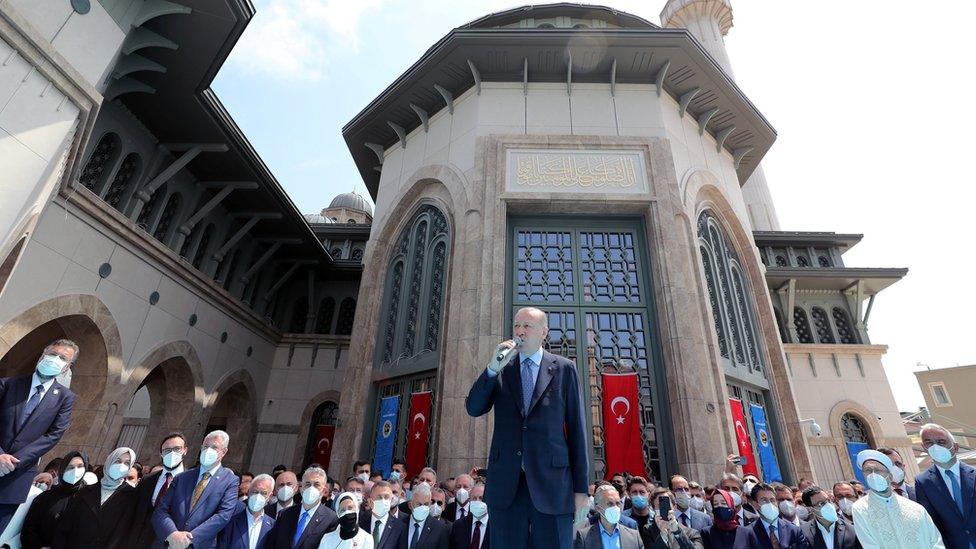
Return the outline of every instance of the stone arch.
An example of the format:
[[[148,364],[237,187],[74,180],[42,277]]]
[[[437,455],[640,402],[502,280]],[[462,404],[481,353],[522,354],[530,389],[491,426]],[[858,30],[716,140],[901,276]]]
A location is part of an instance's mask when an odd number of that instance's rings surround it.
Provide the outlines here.
[[[39,220],[39,214],[32,211],[21,225],[18,231],[13,233],[16,239],[3,256],[3,260],[0,263],[0,296],[3,296],[3,291],[12,273],[14,268],[22,255],[27,243]],[[3,249],[0,249],[0,254],[4,254]]]
[[[100,453],[100,441],[104,433],[105,397],[117,386],[122,366],[121,340],[116,323],[107,307],[94,295],[73,295],[53,298],[32,307],[0,327],[0,377],[30,374],[44,346],[58,338],[70,338],[79,345],[80,351],[77,361],[71,368],[70,389],[77,394],[70,427],[50,455],[62,455],[65,449],[84,449],[95,459]]]
[[[147,427],[136,450],[143,464],[159,463],[158,446],[163,436],[174,431],[182,432],[191,448],[198,446],[203,430],[202,414],[204,401],[202,364],[194,348],[187,341],[171,341],[156,347],[145,356],[132,371],[125,387],[125,393],[116,401],[124,403],[117,426],[112,429],[116,436],[111,439],[113,447],[126,425],[125,414],[139,391],[144,389],[148,392],[149,404]]]
[[[299,425],[303,431],[299,431],[299,436],[296,442],[293,463],[296,467],[303,467],[308,443],[313,427],[311,424],[312,415],[319,406],[329,401],[334,402],[338,405],[341,405],[341,395],[338,391],[332,390],[326,390],[319,393],[310,399],[303,411]]]
[[[844,400],[834,405],[829,413],[828,430],[829,436],[835,437],[843,445],[843,434],[841,430],[841,425],[842,419],[845,414],[850,414],[857,417],[869,430],[868,437],[874,447],[880,445],[883,431],[877,416],[863,405],[850,400]]]
[[[215,429],[225,430],[230,436],[231,441],[227,453],[223,459],[222,464],[238,473],[245,470],[250,463],[257,427],[256,399],[257,393],[253,379],[249,371],[240,368],[224,377],[210,394],[205,412],[207,417],[201,437]]]

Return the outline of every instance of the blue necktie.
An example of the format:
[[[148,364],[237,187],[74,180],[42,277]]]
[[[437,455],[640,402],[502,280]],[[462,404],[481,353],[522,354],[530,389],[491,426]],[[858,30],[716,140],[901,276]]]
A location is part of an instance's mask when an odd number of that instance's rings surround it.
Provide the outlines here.
[[[522,363],[522,370],[521,374],[522,378],[523,406],[524,413],[527,417],[534,390],[535,380],[532,371],[533,361],[529,358],[525,358]]]
[[[307,511],[303,510],[299,521],[296,530],[293,540],[292,546],[294,547],[298,545],[299,540],[307,524],[309,519],[309,515]]]
[[[963,505],[961,487],[960,482],[952,470],[948,469],[944,472],[949,479],[952,486],[952,496],[961,514],[963,511]]]
[[[28,400],[24,408],[19,427],[23,427],[27,420],[40,402],[43,389],[43,384],[38,384],[35,389],[35,393]]]

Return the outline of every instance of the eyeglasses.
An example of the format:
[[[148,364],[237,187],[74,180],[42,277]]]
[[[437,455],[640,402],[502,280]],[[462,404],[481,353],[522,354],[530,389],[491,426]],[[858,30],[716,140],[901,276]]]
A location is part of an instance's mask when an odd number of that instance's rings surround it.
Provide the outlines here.
[[[179,447],[163,448],[161,451],[161,455],[165,456],[175,452],[180,452],[185,448],[182,446],[177,446]]]
[[[70,357],[63,353],[59,353],[54,351],[49,351],[43,354],[46,356],[57,357],[66,362],[71,362]]]

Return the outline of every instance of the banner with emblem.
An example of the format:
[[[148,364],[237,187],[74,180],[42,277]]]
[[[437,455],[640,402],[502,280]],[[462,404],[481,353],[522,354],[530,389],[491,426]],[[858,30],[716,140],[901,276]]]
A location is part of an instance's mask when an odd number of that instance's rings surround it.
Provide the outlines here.
[[[375,449],[372,467],[373,472],[380,472],[385,479],[392,469],[392,462],[397,436],[397,418],[399,410],[400,396],[392,396],[381,399],[380,411],[377,426]]]
[[[320,425],[316,427],[315,436],[312,449],[310,463],[318,463],[323,469],[328,470],[330,464],[330,460],[335,427],[330,425]]]
[[[759,474],[754,455],[752,445],[744,415],[744,410],[741,400],[729,397],[729,400],[733,424],[735,432],[738,449],[738,455],[745,459],[741,467],[744,475],[751,474],[759,478]]]
[[[750,404],[750,410],[754,428],[757,438],[757,444],[763,475],[763,480],[768,483],[771,482],[783,482],[782,478],[772,443],[772,439],[767,422],[764,408],[755,404]]]
[[[417,475],[426,466],[432,392],[413,393],[411,396],[408,432],[405,457],[407,472],[410,477]]]
[[[638,387],[638,377],[636,373],[620,374],[602,373],[603,422],[606,462],[606,480],[615,472],[628,472],[633,475],[647,476],[643,456],[643,450],[640,426]]]

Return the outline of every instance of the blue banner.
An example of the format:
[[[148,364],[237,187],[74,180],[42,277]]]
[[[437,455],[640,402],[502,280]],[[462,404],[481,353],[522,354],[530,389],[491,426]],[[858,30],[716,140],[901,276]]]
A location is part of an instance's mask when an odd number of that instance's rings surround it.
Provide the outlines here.
[[[772,439],[768,429],[764,408],[755,404],[750,404],[750,413],[754,429],[762,472],[764,482],[782,482],[782,478],[772,443]]]
[[[377,423],[377,428],[375,450],[372,468],[373,472],[381,472],[384,479],[392,469],[392,463],[397,434],[397,422],[400,396],[391,396],[382,399],[380,409],[379,419]]]
[[[868,444],[859,442],[847,442],[846,444],[853,470],[856,477],[863,485],[866,482],[860,469],[857,464],[857,455],[863,450],[868,449]]]

